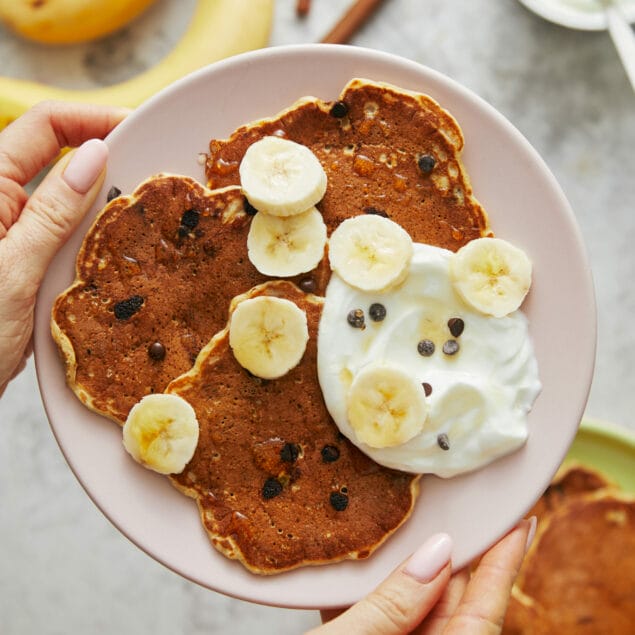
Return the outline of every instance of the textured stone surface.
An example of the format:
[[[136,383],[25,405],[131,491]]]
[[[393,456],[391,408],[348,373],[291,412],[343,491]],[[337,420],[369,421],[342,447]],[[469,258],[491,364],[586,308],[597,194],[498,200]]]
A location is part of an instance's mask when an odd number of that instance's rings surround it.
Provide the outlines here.
[[[576,32],[543,22],[516,2],[489,0],[391,0],[356,37],[353,43],[398,54],[434,68],[472,89],[504,114],[533,144],[560,182],[579,220],[593,267],[599,307],[599,347],[595,378],[587,411],[588,415],[635,428],[631,374],[635,364],[635,330],[629,324],[635,309],[635,216],[633,212],[635,160],[632,144],[635,131],[635,98],[607,34]],[[98,634],[115,632],[160,635],[217,633],[298,633],[318,623],[317,613],[254,606],[207,591],[171,573],[128,542],[96,509],[67,467],[51,433],[39,398],[32,362],[0,400],[0,542],[3,546],[0,573],[0,611],[3,631],[12,635],[72,633]],[[55,51],[22,42],[0,27],[0,58],[6,75],[51,81],[64,86],[95,86],[120,80],[164,55],[184,30],[195,0],[160,0],[144,17],[119,34],[98,43]],[[278,0],[272,44],[317,41],[351,0],[314,1],[308,20],[296,20],[293,0]]]

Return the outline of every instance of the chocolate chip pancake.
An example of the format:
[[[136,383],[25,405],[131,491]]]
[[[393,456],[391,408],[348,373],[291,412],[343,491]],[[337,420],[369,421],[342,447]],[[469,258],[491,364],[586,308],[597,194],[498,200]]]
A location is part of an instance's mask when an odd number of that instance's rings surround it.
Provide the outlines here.
[[[365,558],[407,518],[415,501],[418,477],[380,467],[339,434],[326,409],[317,380],[317,331],[322,305],[321,298],[303,293],[292,283],[281,281],[267,283],[252,290],[242,298],[271,295],[293,301],[307,314],[310,340],[301,363],[281,378],[267,381],[254,377],[238,364],[229,346],[228,328],[220,332],[202,352],[191,371],[171,383],[166,392],[181,395],[195,408],[200,424],[199,442],[193,458],[181,474],[170,477],[178,488],[197,500],[204,526],[216,548],[230,558],[239,559],[249,570],[261,574],[276,573],[302,565],[331,562],[347,558]]]
[[[213,188],[239,184],[239,164],[250,144],[267,135],[277,135],[308,146],[319,159],[328,177],[327,192],[318,206],[330,232],[348,217],[364,213],[386,215],[407,230],[415,241],[455,250],[470,240],[490,233],[486,213],[474,197],[470,183],[460,158],[464,142],[462,132],[454,118],[430,97],[369,80],[353,79],[345,88],[337,100],[330,102],[307,97],[275,117],[240,127],[226,140],[212,140],[206,166],[208,186]]]
[[[248,262],[246,240],[250,217],[244,211],[244,200],[239,188],[230,188],[211,193],[190,178],[161,175],[144,182],[131,196],[120,196],[109,203],[93,224],[78,255],[75,283],[57,299],[52,312],[52,331],[64,358],[68,384],[82,401],[91,408],[123,424],[130,409],[144,395],[162,391],[170,381],[190,368],[200,350],[226,324],[229,301],[265,279]]]
[[[570,466],[559,474],[532,511],[539,515],[536,537],[526,557],[514,588],[503,631],[506,635],[593,634],[630,634],[635,620],[635,518],[635,498],[622,493],[599,473],[583,466]]]

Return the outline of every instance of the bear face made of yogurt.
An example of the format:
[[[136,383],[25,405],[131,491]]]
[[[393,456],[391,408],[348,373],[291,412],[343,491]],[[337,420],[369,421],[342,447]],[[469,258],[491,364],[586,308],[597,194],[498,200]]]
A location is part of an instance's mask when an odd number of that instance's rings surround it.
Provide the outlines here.
[[[449,477],[476,469],[523,446],[528,436],[527,416],[541,388],[526,317],[519,309],[531,283],[531,264],[523,252],[501,239],[483,238],[471,242],[456,253],[424,244],[412,244],[409,253],[406,239],[391,245],[385,238],[395,224],[384,218],[356,217],[345,222],[331,235],[330,256],[333,273],[327,289],[318,335],[318,377],[327,408],[342,433],[378,464],[404,471]],[[393,261],[396,253],[402,255],[402,269],[387,286],[374,290],[372,281],[383,276],[386,264]],[[369,222],[382,226],[368,233],[365,225]]]

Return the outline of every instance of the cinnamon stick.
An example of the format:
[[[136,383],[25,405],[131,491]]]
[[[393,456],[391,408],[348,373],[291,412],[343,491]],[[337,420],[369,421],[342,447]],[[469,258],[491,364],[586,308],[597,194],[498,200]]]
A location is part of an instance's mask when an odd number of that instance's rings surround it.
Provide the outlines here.
[[[357,0],[350,8],[340,19],[332,29],[321,41],[323,43],[346,44],[358,30],[371,16],[380,5],[383,0]]]

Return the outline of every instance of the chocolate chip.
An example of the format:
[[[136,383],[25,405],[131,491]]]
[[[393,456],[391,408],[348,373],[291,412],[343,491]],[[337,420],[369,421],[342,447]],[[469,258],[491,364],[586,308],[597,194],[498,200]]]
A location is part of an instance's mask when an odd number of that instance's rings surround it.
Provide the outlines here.
[[[347,508],[348,504],[348,496],[340,492],[332,492],[330,495],[330,503],[333,508],[338,512],[343,511]]]
[[[465,325],[463,319],[454,317],[448,320],[447,325],[449,329],[451,334],[455,337],[459,337],[463,333]]]
[[[311,277],[300,279],[299,284],[300,289],[306,293],[313,293],[316,288],[316,284],[315,280]]]
[[[144,302],[144,298],[138,295],[135,295],[127,299],[119,302],[114,305],[114,314],[117,319],[122,320],[127,320],[140,309]]]
[[[346,116],[349,112],[349,108],[345,101],[336,101],[332,106],[330,110],[330,115],[336,118],[342,118]]]
[[[432,355],[435,350],[435,346],[432,341],[427,339],[422,339],[417,345],[417,349],[419,353],[423,356],[428,357]]]
[[[244,197],[243,205],[245,213],[250,216],[255,216],[258,212],[258,210],[245,198]]]
[[[368,206],[370,207],[365,207],[363,211],[367,214],[374,215],[383,216],[381,217],[389,218],[389,216],[385,211],[380,209],[373,206]]]
[[[455,340],[447,340],[443,345],[443,352],[447,355],[453,355],[457,353],[459,349],[459,343]]]
[[[281,493],[283,488],[280,482],[276,479],[270,476],[265,482],[262,489],[262,497],[268,500],[273,498],[277,496]]]
[[[437,438],[437,442],[439,446],[442,450],[446,451],[450,449],[450,445],[448,435],[445,433],[440,433]]]
[[[432,387],[429,383],[425,382],[423,382],[422,385],[423,388],[426,396],[430,396],[430,395],[432,392]]]
[[[199,223],[200,217],[200,211],[193,209],[187,209],[183,214],[181,220],[181,225],[191,230],[195,229]]]
[[[165,358],[166,350],[162,343],[157,341],[150,345],[148,349],[148,353],[150,358],[156,361],[161,361]]]
[[[287,443],[280,449],[280,457],[283,462],[294,463],[298,459],[300,452],[300,445],[293,443]]]
[[[321,451],[322,461],[325,463],[331,463],[336,461],[340,458],[340,453],[339,448],[333,445],[325,445]]]
[[[436,164],[435,158],[431,155],[425,154],[418,159],[417,164],[420,170],[423,174],[427,174],[431,173],[434,168]]]
[[[364,314],[362,309],[353,309],[348,313],[347,318],[348,323],[353,327],[363,329],[365,326]]]
[[[122,192],[118,187],[112,186],[109,190],[107,194],[107,202],[109,202],[114,199],[120,196]]]
[[[386,316],[387,312],[385,306],[379,303],[372,303],[369,308],[369,316],[372,320],[376,322],[380,322],[384,320]]]

